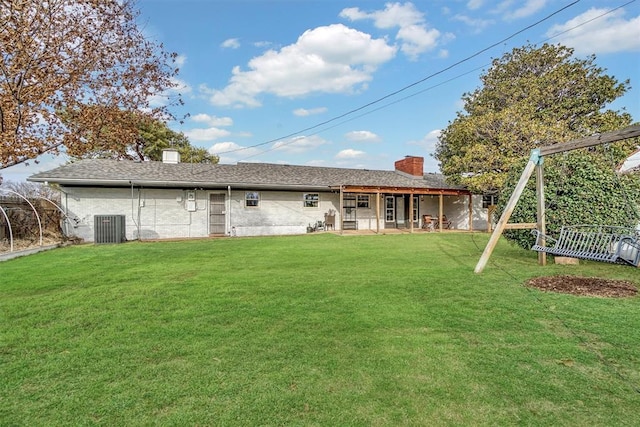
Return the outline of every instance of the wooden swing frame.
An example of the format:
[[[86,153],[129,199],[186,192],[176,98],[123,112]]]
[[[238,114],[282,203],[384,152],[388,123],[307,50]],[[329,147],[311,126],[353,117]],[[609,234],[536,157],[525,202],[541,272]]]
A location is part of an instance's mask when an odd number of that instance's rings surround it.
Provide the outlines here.
[[[537,214],[536,230],[543,237],[536,242],[539,247],[538,260],[539,265],[546,265],[545,236],[546,231],[543,165],[544,156],[586,148],[640,136],[640,125],[625,128],[617,131],[609,132],[575,140],[562,144],[557,144],[532,150],[530,157],[510,198],[475,268],[475,273],[482,273],[500,237],[505,229],[518,228],[516,224],[507,224],[526,185],[535,170],[536,174]]]

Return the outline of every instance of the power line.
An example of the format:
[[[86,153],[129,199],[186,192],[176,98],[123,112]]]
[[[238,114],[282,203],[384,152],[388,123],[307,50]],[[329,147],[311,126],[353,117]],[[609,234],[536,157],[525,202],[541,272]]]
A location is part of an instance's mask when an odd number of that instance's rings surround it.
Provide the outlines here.
[[[301,134],[341,119],[376,104],[405,91],[456,67],[507,41],[528,30],[548,20],[558,14],[580,2],[582,0],[574,0],[574,1],[553,12],[541,19],[490,45],[446,67],[410,84],[361,106],[317,124],[280,137],[249,146],[217,153],[217,155],[233,153],[269,144]]]
[[[631,0],[626,3],[605,12],[586,21],[576,25],[564,31],[558,33],[546,39],[542,40],[542,43],[552,39],[560,36],[576,29],[597,20],[618,10],[630,4],[635,2],[637,0]]]
[[[350,117],[344,120],[310,134],[309,136],[313,136],[340,126],[344,124],[386,108],[390,106],[401,102],[446,84],[459,78],[479,70],[487,66],[489,64],[485,64],[451,78],[408,95],[388,103],[382,105],[374,109],[366,111],[359,115],[352,117]],[[288,143],[284,143],[280,146],[267,149],[253,155],[244,157],[244,160],[252,158],[291,144],[296,141],[295,139]]]
[[[440,86],[488,66],[491,64],[485,64],[480,66],[439,83],[391,102],[384,104],[377,108],[368,111],[357,116],[351,117],[342,121],[313,133],[310,136],[316,135],[367,115],[403,101],[410,98],[426,92]],[[636,1],[632,0],[615,8],[607,11],[575,26],[540,41],[542,43],[560,36],[599,19],[616,11]],[[277,147],[273,147],[269,149],[263,150],[253,155],[244,157],[244,160],[259,156],[282,147],[293,144],[296,140],[295,139]],[[257,147],[255,146],[248,147],[226,152],[225,153]],[[317,127],[322,126],[322,124],[315,126]],[[274,142],[281,139],[278,139],[270,142]],[[421,81],[422,82],[428,78],[426,78]],[[304,130],[299,132],[304,132]]]

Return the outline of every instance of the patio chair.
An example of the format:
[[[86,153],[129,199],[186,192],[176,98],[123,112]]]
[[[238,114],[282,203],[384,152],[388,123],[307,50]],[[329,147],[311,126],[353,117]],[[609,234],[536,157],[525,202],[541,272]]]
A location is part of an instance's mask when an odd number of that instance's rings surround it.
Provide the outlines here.
[[[433,217],[430,215],[423,215],[422,219],[423,217],[422,229],[424,229],[431,232],[431,231],[435,231]]]
[[[324,214],[325,220],[325,230],[329,230],[330,228],[335,231],[335,211],[331,210],[329,212]]]
[[[443,214],[441,220],[440,220],[442,227],[442,229],[451,229],[452,222],[451,221],[447,219],[447,216]]]

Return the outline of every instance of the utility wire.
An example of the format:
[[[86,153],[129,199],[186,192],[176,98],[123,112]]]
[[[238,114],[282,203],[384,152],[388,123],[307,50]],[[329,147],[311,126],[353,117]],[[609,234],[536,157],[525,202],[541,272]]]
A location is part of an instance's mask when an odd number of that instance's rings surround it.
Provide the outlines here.
[[[631,0],[626,3],[605,12],[586,21],[581,23],[574,26],[545,39],[541,41],[544,42],[560,36],[592,22],[597,20],[618,10],[630,4],[635,2],[637,0]]]
[[[374,109],[366,111],[359,115],[347,118],[344,120],[310,134],[308,136],[313,136],[340,126],[344,124],[386,108],[390,106],[401,102],[446,84],[459,78],[479,70],[487,66],[489,64],[485,64],[434,85],[428,87],[421,90],[380,106]],[[273,151],[284,146],[292,144],[295,140],[283,144],[282,145],[263,150],[260,152],[250,156],[245,157],[244,160],[262,155],[268,152]]]
[[[486,47],[452,64],[421,79],[368,103],[339,115],[317,124],[280,137],[257,144],[232,150],[220,152],[215,154],[227,154],[254,148],[272,143],[298,135],[333,122],[372,106],[409,89],[462,64],[501,44],[546,21],[558,14],[580,2],[582,0],[574,0],[574,1],[553,12],[537,21]]]
[[[424,89],[366,112],[356,116],[348,118],[333,125],[319,130],[309,135],[310,136],[316,135],[367,115],[428,91],[488,66],[491,64],[485,64],[481,66],[473,69],[437,84]],[[540,41],[542,43],[551,40],[610,14],[638,0],[631,0],[626,3],[607,11],[588,20]],[[350,114],[366,107],[364,106],[327,121],[284,137],[269,141],[260,144],[219,153],[224,154],[253,148],[273,142],[275,142],[324,125],[344,117]],[[420,83],[465,61],[466,59],[419,81],[371,103],[366,105],[372,105],[411,87],[416,84]],[[285,146],[293,144],[296,140],[295,139],[278,146],[263,150],[255,154],[242,158],[245,160],[256,157]],[[493,47],[498,44],[494,44]]]

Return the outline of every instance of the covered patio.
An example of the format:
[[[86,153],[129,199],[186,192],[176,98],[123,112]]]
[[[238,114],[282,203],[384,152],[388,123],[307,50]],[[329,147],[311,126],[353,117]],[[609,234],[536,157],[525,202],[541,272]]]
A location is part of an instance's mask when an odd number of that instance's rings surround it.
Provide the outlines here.
[[[473,202],[472,195],[468,190],[414,187],[395,187],[342,185],[333,189],[340,192],[340,231],[359,230],[369,230],[378,233],[395,229],[412,232],[417,231],[443,231],[450,229],[473,231]],[[430,218],[435,221],[430,224],[424,222]],[[359,213],[364,213],[365,218],[362,217]]]

